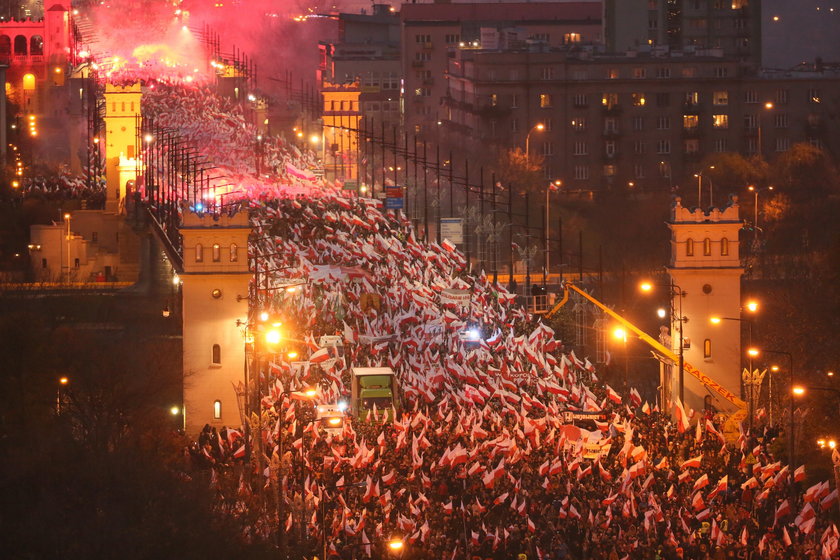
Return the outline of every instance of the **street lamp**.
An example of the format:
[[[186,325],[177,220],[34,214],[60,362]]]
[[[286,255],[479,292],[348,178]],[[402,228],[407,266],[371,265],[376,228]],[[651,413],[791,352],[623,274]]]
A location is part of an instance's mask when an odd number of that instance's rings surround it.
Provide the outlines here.
[[[63,376],[58,380],[59,384],[57,390],[57,398],[56,411],[58,415],[61,415],[62,397],[62,388],[66,386],[69,382],[69,377]]]
[[[795,452],[794,441],[794,396],[802,396],[806,390],[800,386],[794,386],[794,367],[792,354],[786,351],[770,350],[763,350],[763,353],[780,355],[784,356],[788,359],[789,373],[789,384],[791,393],[791,397],[789,411],[789,450],[790,464],[793,465],[794,463],[793,457]],[[762,352],[757,349],[750,349],[756,351],[756,356]]]
[[[549,241],[550,221],[550,200],[549,195],[552,190],[558,190],[562,185],[562,180],[554,180],[547,185],[546,190],[545,203],[544,234],[544,260],[543,283],[544,287],[546,284],[546,279],[550,271],[550,245]]]
[[[531,133],[535,130],[539,131],[543,131],[545,128],[545,124],[539,123],[532,127],[529,131],[526,136],[525,142],[525,146],[526,162],[530,162],[530,137]]]
[[[749,191],[754,193],[754,220],[753,224],[754,232],[754,240],[757,240],[758,234],[758,219],[759,211],[758,198],[759,192],[764,190],[769,191],[774,191],[774,186],[769,186],[765,188],[759,188],[754,185],[750,185],[747,187]]]
[[[697,178],[698,200],[698,207],[702,207],[702,197],[701,192],[703,175],[706,170],[715,169],[714,164],[704,169],[699,172],[694,174],[694,177]],[[709,180],[709,203],[711,207],[712,201],[712,192],[713,186],[711,177],[707,177]]]
[[[67,281],[69,285],[71,273],[71,264],[70,266],[71,258],[70,254],[71,252],[71,213],[65,213],[63,217],[66,223],[67,228],[66,229],[67,253]]]
[[[758,116],[757,131],[758,154],[760,159],[763,159],[762,127],[763,113],[759,112]],[[764,109],[768,111],[772,110],[774,107],[774,103],[767,101],[763,106]]]
[[[670,289],[671,305],[672,327],[674,321],[678,321],[679,350],[678,359],[678,371],[679,399],[684,404],[684,366],[685,362],[684,357],[684,335],[683,324],[688,320],[683,315],[682,308],[683,297],[687,294],[677,285],[671,279],[670,283],[664,285]],[[642,292],[650,293],[653,289],[654,285],[649,282],[644,282],[639,285]],[[674,294],[679,296],[679,311],[678,316],[675,312],[673,301]]]

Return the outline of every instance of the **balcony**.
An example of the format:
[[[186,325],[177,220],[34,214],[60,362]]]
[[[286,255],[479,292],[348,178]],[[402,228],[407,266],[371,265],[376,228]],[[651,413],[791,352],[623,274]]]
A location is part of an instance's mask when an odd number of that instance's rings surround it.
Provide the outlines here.
[[[603,113],[606,115],[616,116],[622,114],[623,110],[620,104],[613,104],[611,105],[603,105]]]

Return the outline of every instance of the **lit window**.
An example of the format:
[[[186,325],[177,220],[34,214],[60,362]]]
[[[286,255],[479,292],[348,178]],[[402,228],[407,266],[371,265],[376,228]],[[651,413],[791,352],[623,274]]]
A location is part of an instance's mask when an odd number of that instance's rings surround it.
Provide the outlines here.
[[[719,106],[724,105],[728,105],[728,91],[715,91],[713,94],[713,104]]]
[[[552,99],[550,94],[544,94],[544,93],[539,95],[539,99],[540,107],[543,108],[548,108],[552,106]]]
[[[692,239],[687,239],[686,242],[686,256],[690,256],[688,257],[694,256],[694,240]]]
[[[633,105],[639,107],[643,107],[646,101],[644,93],[631,93],[631,97]]]
[[[711,345],[711,340],[709,339],[705,339],[704,342],[704,358],[711,358],[712,354]]]
[[[711,256],[711,241],[709,238],[705,238],[703,242],[703,250],[704,256]]]
[[[721,240],[721,256],[728,256],[729,254],[729,241],[726,237]]]
[[[238,262],[238,246],[235,244],[231,244],[230,249],[230,262]]]
[[[203,262],[203,245],[201,244],[196,244],[195,249],[195,262]]]
[[[221,253],[219,244],[214,244],[212,250],[212,258],[213,262],[220,262]]]
[[[210,363],[217,365],[221,364],[221,349],[219,344],[214,344],[212,347],[212,362]]]
[[[717,129],[728,129],[728,115],[724,114],[719,114],[717,115],[713,115],[713,127]]]
[[[696,129],[699,123],[699,117],[696,115],[683,115],[683,124],[685,129]]]
[[[214,419],[218,419],[217,420],[222,418],[222,404],[220,400],[216,400],[213,404],[213,413]]]

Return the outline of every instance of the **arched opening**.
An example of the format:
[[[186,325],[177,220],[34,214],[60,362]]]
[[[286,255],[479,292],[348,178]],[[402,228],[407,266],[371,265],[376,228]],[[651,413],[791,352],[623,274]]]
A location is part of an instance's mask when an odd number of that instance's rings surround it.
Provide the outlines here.
[[[221,258],[221,252],[220,245],[218,244],[214,244],[212,248],[212,258],[213,262],[220,262]]]
[[[213,404],[213,413],[214,419],[221,419],[222,415],[222,404],[220,400],[216,400]]]
[[[0,35],[0,55],[5,55],[7,56],[11,54],[11,38],[6,35]]]
[[[36,83],[34,74],[28,73],[23,76],[22,82],[24,90],[35,90]]]
[[[212,364],[217,365],[221,364],[221,349],[219,344],[214,344],[212,347]]]
[[[230,262],[238,262],[238,246],[235,244],[231,244],[230,249]]]
[[[729,254],[729,242],[728,238],[722,238],[721,243],[721,256],[728,256]]]
[[[44,41],[42,36],[38,35],[33,35],[30,39],[30,44],[29,51],[31,55],[44,55]]]
[[[28,50],[27,47],[27,38],[22,35],[17,35],[14,40],[14,55],[27,55]]]
[[[694,256],[694,240],[692,239],[687,239],[686,242],[686,256]]]
[[[704,256],[711,256],[711,242],[710,238],[704,238],[703,245],[703,252]]]
[[[203,245],[201,244],[196,244],[195,249],[195,262],[203,262]]]

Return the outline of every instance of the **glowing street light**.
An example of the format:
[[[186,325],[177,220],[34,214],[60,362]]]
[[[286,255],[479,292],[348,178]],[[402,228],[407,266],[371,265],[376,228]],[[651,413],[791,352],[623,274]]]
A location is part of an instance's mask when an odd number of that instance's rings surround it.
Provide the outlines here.
[[[174,416],[177,416],[180,412],[180,408],[177,406],[172,406],[170,409],[170,414]]]
[[[279,329],[271,329],[265,333],[265,339],[268,344],[274,345],[279,344],[282,339],[281,333],[280,333]]]
[[[404,547],[404,543],[402,540],[398,539],[393,539],[388,542],[388,548],[392,551],[401,551]]]

